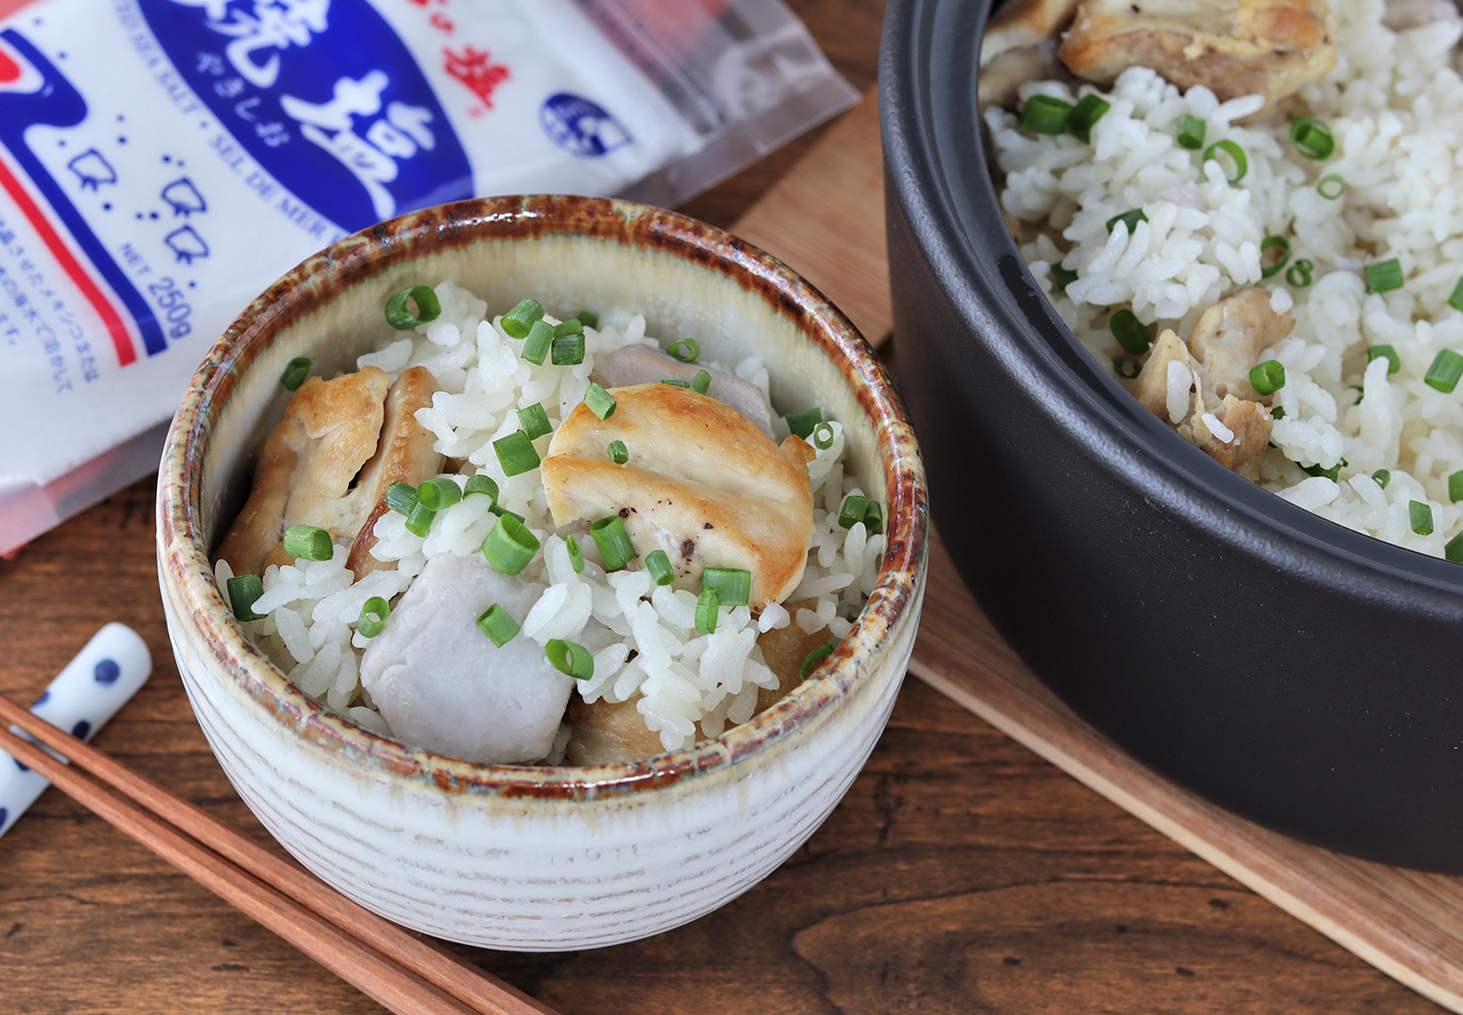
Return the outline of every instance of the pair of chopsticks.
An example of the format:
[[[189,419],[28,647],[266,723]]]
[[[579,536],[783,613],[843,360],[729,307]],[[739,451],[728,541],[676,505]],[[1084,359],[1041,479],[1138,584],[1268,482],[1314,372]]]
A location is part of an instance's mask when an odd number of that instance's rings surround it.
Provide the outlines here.
[[[0,695],[0,721],[11,723],[75,763],[73,768],[8,730],[0,727],[0,746],[89,809],[397,1015],[557,1015],[552,1009],[356,904],[296,866],[282,860],[198,808]]]

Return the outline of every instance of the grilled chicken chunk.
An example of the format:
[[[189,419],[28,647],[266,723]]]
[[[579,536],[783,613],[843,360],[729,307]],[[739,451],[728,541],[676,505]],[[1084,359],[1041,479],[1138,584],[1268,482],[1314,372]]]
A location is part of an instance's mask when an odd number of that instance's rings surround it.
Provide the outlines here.
[[[1059,50],[1061,59],[1077,76],[1099,83],[1110,83],[1131,66],[1149,67],[1183,90],[1203,83],[1224,100],[1250,94],[1264,95],[1268,106],[1296,91],[1301,85],[1325,75],[1336,65],[1338,54],[1327,0],[1083,0]]]
[[[982,39],[979,63],[983,69],[1003,53],[1034,48],[1054,38],[1073,18],[1079,0],[1011,0],[1003,4],[991,15]]]
[[[793,435],[779,448],[741,413],[707,396],[675,386],[651,383],[612,389],[617,409],[603,422],[582,402],[556,430],[542,465],[548,505],[557,527],[618,513],[639,554],[663,547],[680,575],[698,574],[704,566],[739,568],[751,571],[751,605],[755,610],[786,597],[801,579],[812,534],[812,494],[806,466],[816,454],[804,441]],[[630,454],[628,464],[616,465],[605,453],[610,440],[623,440]]]
[[[1294,328],[1295,320],[1289,312],[1277,314],[1272,308],[1270,292],[1261,288],[1249,288],[1238,292],[1209,307],[1200,317],[1191,333],[1188,344],[1193,356],[1201,365],[1207,392],[1212,392],[1216,400],[1232,394],[1243,400],[1270,402],[1255,392],[1249,381],[1249,372],[1260,360],[1260,354],[1288,335]]]
[[[723,371],[680,362],[658,349],[643,345],[631,345],[596,358],[591,379],[607,389],[670,380],[677,380],[689,383],[700,369],[706,369],[712,379],[706,395],[735,409],[752,422],[769,438],[774,437],[771,409],[760,388],[750,382]]]
[[[809,653],[818,647],[834,641],[827,626],[807,634],[795,620],[799,609],[816,609],[816,600],[800,600],[783,605],[793,619],[784,628],[775,628],[760,634],[757,640],[764,662],[779,678],[779,686],[773,689],[759,688],[756,712],[761,712],[794,690],[802,681],[801,668]]]
[[[580,766],[626,763],[652,757],[665,751],[658,732],[650,731],[636,705],[641,696],[637,695],[623,702],[612,703],[603,699],[590,703],[577,696],[570,703],[566,717],[573,731],[566,749],[566,760],[573,765]]]

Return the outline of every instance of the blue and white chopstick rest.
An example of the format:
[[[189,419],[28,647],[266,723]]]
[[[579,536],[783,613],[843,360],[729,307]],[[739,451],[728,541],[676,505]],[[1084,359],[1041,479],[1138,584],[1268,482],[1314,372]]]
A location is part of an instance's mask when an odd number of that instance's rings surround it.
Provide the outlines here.
[[[82,740],[88,740],[143,686],[151,672],[151,656],[144,642],[131,628],[119,623],[105,624],[39,697],[29,711]],[[0,835],[4,834],[50,783],[5,752],[0,750]],[[10,731],[31,739],[14,726]]]

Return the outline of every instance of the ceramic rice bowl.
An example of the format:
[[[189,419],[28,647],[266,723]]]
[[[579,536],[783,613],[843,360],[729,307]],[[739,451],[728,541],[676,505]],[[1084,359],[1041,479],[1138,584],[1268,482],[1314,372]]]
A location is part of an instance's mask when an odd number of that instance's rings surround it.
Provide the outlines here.
[[[840,312],[780,263],[726,234],[675,214],[617,201],[533,196],[464,202],[407,215],[348,238],[298,266],[249,307],[209,352],[173,423],[162,461],[158,505],[159,569],[168,630],[186,691],[210,746],[239,794],[274,836],[311,871],[364,906],[415,930],[476,946],[531,951],[607,946],[674,928],[719,907],[767,875],[806,840],[845,794],[886,724],[914,642],[925,577],[927,522],[924,474],[903,406],[876,357]],[[582,306],[638,308],[663,341],[695,337],[709,356],[729,361],[758,354],[772,372],[772,398],[779,407],[821,405],[848,428],[847,468],[888,503],[887,546],[876,591],[819,677],[717,740],[636,763],[584,768],[481,765],[455,760],[376,735],[308,700],[246,639],[214,581],[209,553],[247,492],[250,454],[284,408],[279,376],[291,358],[307,355],[323,377],[353,367],[355,357],[391,333],[381,311],[390,292],[445,279],[470,288],[498,312],[529,293],[567,318]]]

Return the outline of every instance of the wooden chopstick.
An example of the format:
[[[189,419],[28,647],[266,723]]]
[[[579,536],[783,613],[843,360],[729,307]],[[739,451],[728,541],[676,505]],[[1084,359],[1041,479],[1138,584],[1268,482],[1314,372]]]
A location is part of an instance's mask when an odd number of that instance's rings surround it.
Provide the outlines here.
[[[26,740],[0,728],[0,745],[63,791],[388,1008],[403,1015],[438,1013],[497,1015],[558,1015],[547,1006],[359,906],[297,867],[274,856],[238,832],[89,745],[55,728],[0,694],[0,720],[10,722],[96,776],[96,780],[61,763]]]

